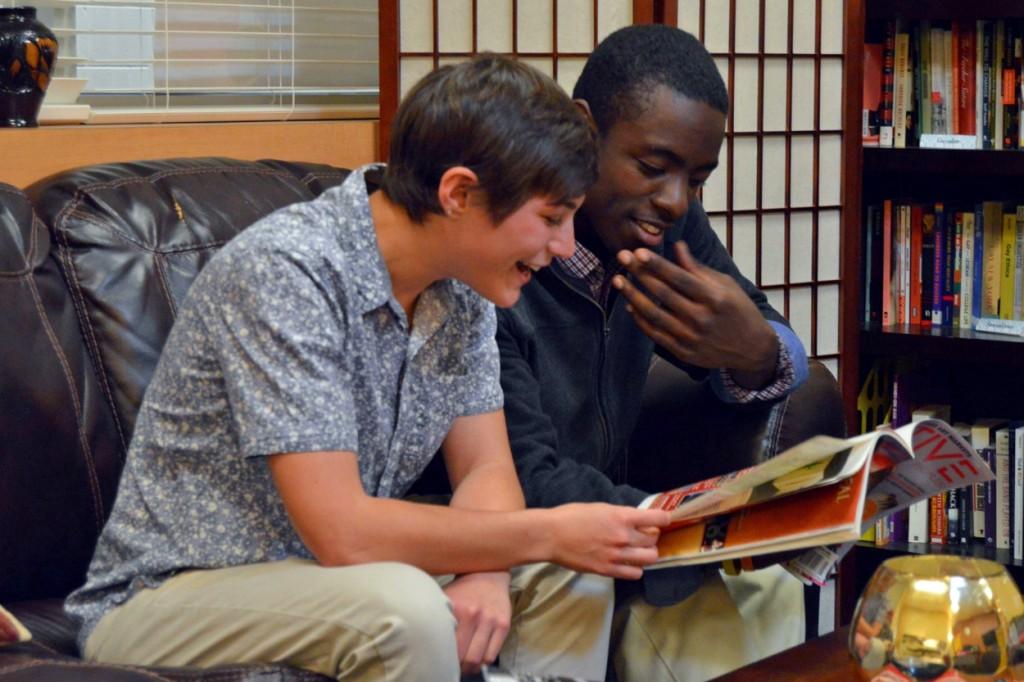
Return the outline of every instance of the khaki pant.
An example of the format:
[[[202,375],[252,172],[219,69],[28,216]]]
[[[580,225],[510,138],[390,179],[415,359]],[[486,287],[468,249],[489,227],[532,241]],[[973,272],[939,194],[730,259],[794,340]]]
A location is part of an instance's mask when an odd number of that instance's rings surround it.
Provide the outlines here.
[[[440,584],[446,582],[408,565],[388,562],[327,569],[309,561],[293,560],[220,569],[187,571],[170,579],[157,588],[144,590],[102,618],[88,639],[84,654],[88,660],[122,664],[205,667],[235,663],[286,663],[340,679],[438,682],[459,680],[454,618]],[[550,564],[538,564],[512,569],[512,626],[500,655],[501,666],[518,671],[604,679],[613,604],[613,581],[599,576],[577,574]]]
[[[619,606],[615,614],[613,663],[619,682],[702,682],[803,642],[805,625],[803,585],[778,565],[757,571],[728,576],[712,571],[697,591],[684,601],[670,607],[654,607],[638,596]]]

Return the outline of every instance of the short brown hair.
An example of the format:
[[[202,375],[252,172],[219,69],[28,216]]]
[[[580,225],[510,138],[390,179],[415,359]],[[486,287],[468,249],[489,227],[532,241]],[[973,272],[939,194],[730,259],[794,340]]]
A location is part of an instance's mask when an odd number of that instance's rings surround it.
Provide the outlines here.
[[[596,135],[580,111],[555,82],[532,67],[500,55],[485,53],[463,63],[438,68],[419,81],[402,101],[392,125],[389,162],[384,175],[382,188],[389,199],[403,207],[413,220],[420,223],[428,212],[442,213],[436,192],[443,173],[454,166],[466,166],[477,174],[491,218],[498,223],[533,196],[550,196],[559,201],[583,195],[597,178]]]

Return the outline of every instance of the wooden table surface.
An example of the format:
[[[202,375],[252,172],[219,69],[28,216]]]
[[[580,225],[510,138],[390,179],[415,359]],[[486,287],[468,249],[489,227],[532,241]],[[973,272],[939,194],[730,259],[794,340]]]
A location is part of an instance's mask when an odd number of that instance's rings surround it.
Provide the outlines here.
[[[832,633],[787,650],[718,678],[713,682],[749,682],[753,681],[834,682],[847,682],[859,680],[858,669],[847,650],[848,627],[844,627]]]

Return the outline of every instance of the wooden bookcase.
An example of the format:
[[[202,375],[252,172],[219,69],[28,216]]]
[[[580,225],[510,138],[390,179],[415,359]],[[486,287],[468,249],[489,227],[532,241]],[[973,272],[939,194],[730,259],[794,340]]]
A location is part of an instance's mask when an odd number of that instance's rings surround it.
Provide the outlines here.
[[[954,420],[969,421],[978,417],[1024,418],[1024,339],[949,328],[883,327],[863,323],[862,265],[866,207],[888,199],[927,202],[972,203],[984,200],[1005,200],[1024,204],[1024,151],[863,148],[861,144],[861,117],[864,38],[876,43],[888,19],[972,21],[978,19],[1024,19],[1024,2],[1016,0],[847,0],[845,4],[845,70],[842,271],[844,297],[841,301],[841,379],[850,433],[858,432],[857,396],[870,368],[878,359],[911,360],[932,370],[946,380]],[[1024,586],[1024,563],[1012,561],[1008,552],[974,545],[950,546],[905,543],[879,548],[862,544],[855,548],[841,566],[838,583],[837,626],[849,622],[858,596],[879,563],[894,554],[940,552],[983,556],[1005,564],[1018,583]]]

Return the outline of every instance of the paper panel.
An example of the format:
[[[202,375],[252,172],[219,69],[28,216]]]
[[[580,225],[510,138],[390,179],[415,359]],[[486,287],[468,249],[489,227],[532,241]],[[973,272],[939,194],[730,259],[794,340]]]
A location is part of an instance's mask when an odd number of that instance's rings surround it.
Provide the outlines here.
[[[721,78],[728,88],[729,86],[729,76],[728,72],[729,64],[729,57],[722,56],[724,57],[718,57],[712,58],[719,73]]]
[[[730,25],[729,0],[704,0],[704,45],[711,53],[725,53],[729,51],[729,33]]]
[[[838,319],[839,291],[838,285],[831,284],[818,287],[818,295],[816,312],[817,318],[817,346],[815,350],[817,354],[838,354],[838,334],[839,324]]]
[[[839,375],[839,363],[837,358],[824,358],[819,360],[829,371],[832,374],[834,378],[838,379]]]
[[[841,59],[835,58],[823,58],[821,62],[820,95],[820,111],[819,130],[840,130],[842,126],[842,107],[843,63]]]
[[[761,239],[761,273],[760,284],[765,285],[777,285],[786,284],[786,278],[785,217],[780,214],[766,214],[762,216]]]
[[[404,97],[407,92],[424,76],[428,73],[433,70],[433,60],[430,58],[402,58],[400,61],[400,96]]]
[[[583,69],[586,62],[586,58],[558,58],[557,81],[570,96],[573,89]]]
[[[477,30],[478,50],[483,51],[491,51],[507,53],[512,52],[512,16],[512,0],[487,0],[487,12],[481,11],[478,5],[477,20]]]
[[[821,50],[822,54],[830,54],[841,55],[843,51],[843,0],[822,0],[822,21]]]
[[[472,11],[471,0],[436,0],[438,4],[438,32],[439,52],[472,52]]]
[[[700,5],[702,0],[678,0],[677,21],[678,26],[696,36],[700,38]]]
[[[732,209],[737,210],[757,209],[756,185],[757,181],[757,143],[755,138],[733,138],[733,200]]]
[[[728,220],[726,216],[721,214],[709,216],[709,224],[721,243],[725,246],[728,244],[727,238]]]
[[[541,72],[550,77],[553,77],[553,61],[551,58],[541,57],[521,57],[520,60],[525,63],[537,69]]]
[[[549,53],[553,51],[552,40],[553,0],[519,0],[517,4],[517,26],[518,30],[517,45],[519,52],[538,52]]]
[[[719,211],[725,211],[727,207],[726,184],[728,173],[728,158],[727,149],[730,142],[727,138],[723,143],[719,156],[717,168],[713,171],[705,183],[702,192],[702,204],[707,212]]]
[[[819,192],[818,203],[822,206],[836,206],[840,204],[841,152],[842,135],[838,134],[822,134],[819,141]]]
[[[812,281],[813,273],[813,218],[812,213],[805,211],[795,211],[790,214],[790,283],[804,283]]]
[[[786,138],[779,136],[772,136],[763,138],[762,159],[762,208],[785,208],[786,154]]]
[[[840,276],[840,215],[838,210],[821,210],[818,215],[818,280],[838,280]]]
[[[756,132],[758,123],[758,105],[760,94],[758,88],[758,58],[737,58],[735,64],[733,94],[733,130],[739,132]]]
[[[618,29],[632,24],[632,0],[598,0],[598,42],[610,33]]]
[[[765,0],[765,27],[764,32],[765,52],[772,54],[788,54],[789,22],[789,0]]]
[[[732,219],[733,240],[732,257],[740,271],[751,281],[757,282],[756,259],[757,250],[756,233],[756,218],[751,215],[735,215]]]
[[[774,309],[781,314],[785,316],[785,289],[771,289],[764,292],[768,303]]]
[[[797,207],[812,206],[814,202],[813,171],[815,139],[810,135],[796,135],[791,138],[790,161],[790,207]]]
[[[432,0],[401,0],[400,11],[400,51],[405,52],[432,52],[434,48],[433,41]]]
[[[565,52],[589,53],[593,48],[594,16],[594,3],[590,0],[558,0],[557,5],[558,18],[557,25],[557,52]]]
[[[787,102],[787,81],[788,75],[787,62],[786,58],[766,58],[764,65],[764,95],[762,99],[763,113],[763,131],[782,131],[786,130]]]
[[[736,0],[735,52],[739,54],[748,53],[758,54],[760,45],[759,23],[760,17],[760,0]]]
[[[793,54],[813,54],[815,50],[816,20],[816,0],[793,0]]]
[[[792,120],[791,124],[793,131],[814,130],[815,86],[814,58],[794,58],[792,65]]]
[[[790,287],[789,292],[789,312],[787,318],[791,326],[803,343],[809,354],[812,352],[811,339],[812,322],[811,305],[812,292],[811,287]]]

